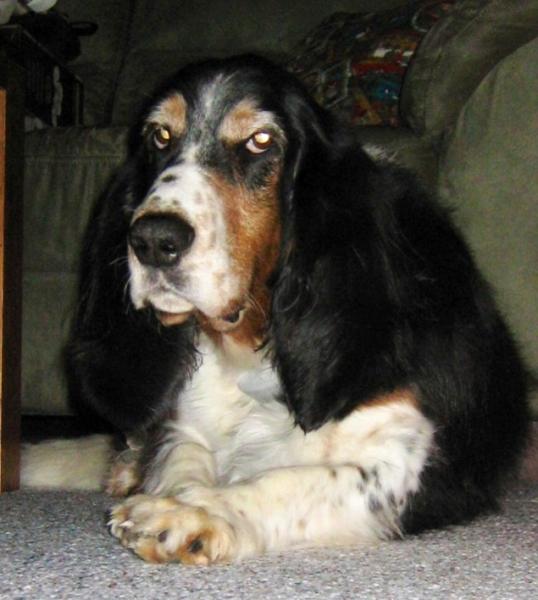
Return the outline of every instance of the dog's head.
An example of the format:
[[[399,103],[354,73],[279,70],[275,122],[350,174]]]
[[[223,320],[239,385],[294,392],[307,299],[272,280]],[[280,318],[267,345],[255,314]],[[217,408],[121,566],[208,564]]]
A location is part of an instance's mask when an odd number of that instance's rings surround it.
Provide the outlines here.
[[[347,268],[358,260],[347,256],[348,242],[365,220],[354,218],[356,190],[363,188],[357,154],[323,109],[314,103],[294,77],[263,59],[248,56],[201,63],[185,68],[170,80],[150,105],[132,142],[130,158],[98,210],[90,228],[83,270],[82,292],[72,352],[73,362],[94,405],[109,416],[114,406],[116,422],[145,422],[160,414],[163,397],[171,398],[195,360],[193,344],[199,324],[212,336],[226,335],[253,348],[268,340],[284,388],[285,398],[304,428],[316,427],[341,408],[326,391],[325,381],[339,376],[338,348],[346,319],[334,319],[355,302],[350,294],[341,293],[348,275]],[[156,328],[153,313],[166,327]],[[125,394],[132,409],[123,409]]]
[[[204,63],[182,71],[149,108],[143,122],[136,177],[140,180],[129,206],[128,260],[130,273],[130,295],[135,308],[151,307],[164,325],[183,323],[194,312],[209,321],[214,329],[228,331],[237,327],[246,313],[267,310],[266,283],[277,262],[281,247],[283,211],[288,210],[282,199],[289,194],[286,183],[293,177],[299,149],[317,117],[316,110],[295,80],[262,60],[250,56],[226,61]]]

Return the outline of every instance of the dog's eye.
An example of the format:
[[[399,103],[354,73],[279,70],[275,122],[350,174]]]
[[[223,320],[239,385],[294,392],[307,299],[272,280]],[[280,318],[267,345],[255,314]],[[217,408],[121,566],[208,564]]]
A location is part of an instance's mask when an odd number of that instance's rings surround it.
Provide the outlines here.
[[[273,136],[267,131],[258,131],[251,136],[246,143],[246,147],[251,153],[256,154],[260,154],[268,150],[271,146],[273,142]]]
[[[153,142],[156,148],[160,150],[164,149],[170,144],[171,138],[171,134],[168,128],[163,126],[159,126],[154,130],[153,135]]]

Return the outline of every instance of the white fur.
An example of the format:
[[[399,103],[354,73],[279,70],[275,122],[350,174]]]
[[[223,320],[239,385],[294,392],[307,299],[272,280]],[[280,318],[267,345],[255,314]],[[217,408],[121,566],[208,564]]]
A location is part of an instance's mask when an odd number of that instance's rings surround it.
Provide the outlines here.
[[[389,163],[397,163],[397,151],[388,152],[386,148],[373,144],[364,144],[362,147],[365,152],[376,162]]]
[[[266,551],[287,549],[294,546],[339,544],[385,539],[399,535],[398,520],[411,494],[419,489],[421,473],[433,450],[433,426],[405,396],[392,395],[388,401],[355,411],[342,421],[329,423],[306,435],[297,427],[285,406],[271,398],[270,390],[278,390],[278,382],[260,355],[228,341],[218,349],[205,335],[200,338],[201,366],[178,400],[178,418],[166,424],[166,435],[147,471],[142,494],[127,499],[113,510],[110,531],[143,557],[149,543],[154,545],[150,557],[161,556],[160,560],[176,560],[178,550],[198,537],[204,535],[204,551],[192,555],[194,562],[229,561]],[[112,455],[111,440],[106,435],[73,440],[57,440],[23,449],[22,486],[92,489],[102,487]],[[256,380],[258,369],[262,380],[258,387]]]
[[[41,488],[52,488],[94,490],[102,488],[108,473],[112,452],[112,440],[110,436],[102,435],[94,435],[83,438],[52,440],[36,444],[24,444],[21,459],[21,487],[26,488],[32,487]]]
[[[218,553],[206,539],[205,560],[231,560],[263,551],[283,549],[298,545],[331,544],[389,538],[399,534],[398,517],[404,509],[409,495],[419,489],[421,472],[432,450],[433,427],[402,392],[402,398],[393,395],[386,403],[357,410],[340,422],[332,422],[306,435],[296,426],[286,408],[274,400],[261,401],[245,394],[237,385],[246,369],[265,368],[258,355],[231,345],[227,350],[218,349],[205,337],[200,344],[203,362],[178,404],[178,419],[168,424],[168,434],[155,457],[144,486],[145,495],[135,496],[114,509],[110,530],[141,556],[152,539],[162,560],[172,560],[175,552],[201,530],[214,529]],[[171,509],[169,503],[161,503],[156,496],[169,496],[180,502]],[[203,518],[193,511],[193,507],[205,510]]]

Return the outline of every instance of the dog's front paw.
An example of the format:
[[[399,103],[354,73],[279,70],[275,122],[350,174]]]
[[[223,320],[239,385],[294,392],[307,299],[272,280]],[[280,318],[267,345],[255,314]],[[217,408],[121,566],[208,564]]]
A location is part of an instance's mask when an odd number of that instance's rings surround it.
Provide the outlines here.
[[[117,505],[112,509],[109,523],[110,531],[124,545],[146,561],[155,563],[172,562],[179,562],[187,564],[206,565],[218,562],[226,562],[233,559],[235,542],[233,529],[224,519],[211,515],[204,509],[183,504],[174,498],[143,495],[136,495]]]

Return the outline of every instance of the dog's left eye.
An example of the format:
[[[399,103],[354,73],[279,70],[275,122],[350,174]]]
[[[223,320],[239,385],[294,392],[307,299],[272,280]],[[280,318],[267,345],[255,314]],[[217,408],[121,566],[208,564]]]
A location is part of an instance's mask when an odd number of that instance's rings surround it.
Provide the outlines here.
[[[246,147],[251,153],[256,154],[260,154],[266,151],[270,148],[273,143],[273,137],[270,132],[266,131],[258,131],[251,136],[246,143]]]
[[[157,149],[161,150],[165,148],[170,144],[171,140],[171,134],[169,129],[163,126],[159,126],[154,130],[152,139],[154,144]]]

